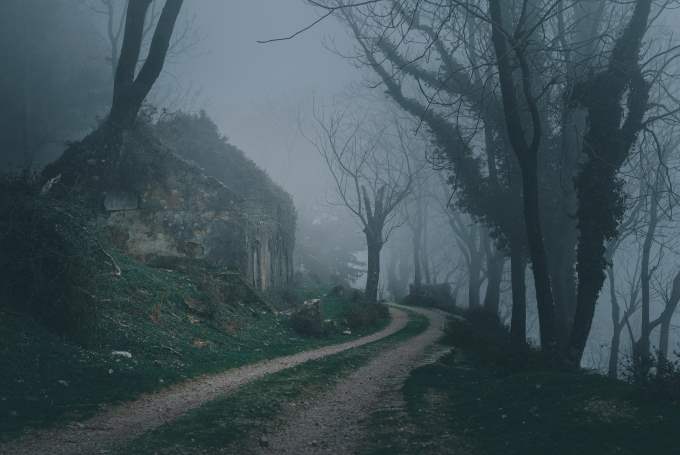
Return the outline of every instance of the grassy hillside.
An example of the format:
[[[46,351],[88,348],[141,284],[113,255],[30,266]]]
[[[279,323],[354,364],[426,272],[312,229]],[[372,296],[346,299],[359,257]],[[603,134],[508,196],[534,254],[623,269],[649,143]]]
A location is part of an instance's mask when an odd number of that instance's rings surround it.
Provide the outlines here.
[[[188,413],[177,420],[162,426],[142,436],[125,447],[123,452],[133,454],[195,454],[236,453],[243,450],[243,444],[266,428],[270,430],[284,423],[287,409],[317,400],[351,372],[363,366],[384,350],[423,332],[429,325],[427,317],[411,312],[407,325],[400,331],[376,342],[324,358],[311,361],[266,377],[248,384],[226,397],[212,401]]]
[[[213,372],[322,345],[346,340],[352,337],[338,333],[323,339],[301,337],[292,330],[287,316],[277,314],[239,282],[238,276],[194,265],[181,265],[175,270],[150,267],[116,253],[111,256],[121,269],[120,277],[107,273],[98,274],[88,289],[97,308],[97,324],[95,332],[89,336],[88,348],[45,327],[28,316],[7,307],[0,308],[0,438],[6,439],[29,427],[40,427],[59,421],[82,419],[113,403],[134,398],[141,393],[157,389],[199,374]],[[325,299],[321,309],[324,317],[341,317],[343,301],[336,299]],[[305,290],[308,296],[321,296],[321,290]],[[371,329],[353,332],[353,338]],[[115,355],[112,351],[123,351],[130,354]]]

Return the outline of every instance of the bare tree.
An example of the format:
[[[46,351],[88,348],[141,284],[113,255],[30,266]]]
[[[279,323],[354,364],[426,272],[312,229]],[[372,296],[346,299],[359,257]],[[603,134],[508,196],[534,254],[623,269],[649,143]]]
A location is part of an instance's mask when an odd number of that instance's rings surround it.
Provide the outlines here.
[[[520,18],[514,30],[505,28],[508,21],[499,0],[489,0],[489,8],[492,27],[492,40],[496,55],[505,120],[509,139],[521,168],[523,188],[523,211],[533,271],[540,325],[541,347],[552,352],[557,349],[557,340],[555,311],[546,250],[544,242],[539,200],[538,156],[544,128],[533,83],[534,79],[529,66],[527,52],[528,45],[526,41],[519,42],[514,37],[523,37],[525,41],[530,38],[532,28],[537,26],[536,22]],[[519,67],[518,83],[515,79],[512,58],[513,53]],[[529,125],[525,128],[522,118],[525,111],[529,112]],[[521,86],[522,102],[516,95],[516,85]],[[533,8],[526,0],[523,4],[523,10]],[[527,133],[525,129],[530,129],[531,133]]]
[[[104,18],[105,22],[105,39],[108,45],[110,52],[107,60],[111,66],[112,80],[115,79],[123,36],[127,6],[127,2],[120,0],[90,0],[89,5],[91,10]],[[192,49],[200,41],[200,37],[196,31],[194,17],[183,22],[174,32],[167,53],[167,58],[171,60],[179,55]],[[147,16],[142,36],[142,48],[148,47],[155,26],[158,22],[162,10],[160,6],[164,0],[152,0]]]
[[[124,34],[114,80],[114,87],[112,104],[107,123],[117,128],[128,128],[134,123],[144,100],[158,78],[164,65],[176,21],[184,0],[166,0],[157,22],[149,48],[148,54],[138,73],[136,72],[140,56],[147,15],[152,0],[129,0],[125,22]]]
[[[567,353],[570,362],[576,366],[580,363],[592,324],[596,302],[604,281],[604,257],[606,239],[615,237],[622,210],[618,172],[628,157],[640,131],[643,127],[643,119],[647,109],[650,86],[643,75],[639,60],[643,38],[647,30],[652,0],[638,0],[622,33],[616,40],[604,70],[597,73],[575,88],[575,99],[588,110],[587,127],[583,143],[583,151],[587,159],[581,167],[576,179],[576,186],[578,201],[577,217],[580,234],[577,251],[577,270],[578,276],[577,305]],[[627,110],[622,107],[622,100],[627,100]]]
[[[664,308],[657,320],[660,327],[659,340],[659,366],[662,367],[666,364],[668,357],[671,324],[672,318],[680,302],[680,271],[678,271],[672,280],[670,292],[666,291],[663,295],[664,304]]]
[[[356,119],[343,112],[325,116],[315,111],[314,115],[317,137],[310,140],[324,159],[335,184],[336,194],[341,202],[359,221],[365,234],[368,253],[367,274],[365,291],[366,299],[370,302],[377,302],[380,273],[380,257],[383,246],[399,223],[396,218],[398,205],[404,200],[411,190],[415,171],[411,167],[411,153],[401,133],[397,132],[398,139],[389,136],[388,127],[374,128],[366,124],[366,119]]]
[[[309,2],[341,17],[357,41],[356,62],[371,69],[385,93],[405,111],[419,119],[431,135],[445,164],[441,168],[449,173],[461,209],[490,228],[496,238],[510,246],[513,295],[512,333],[516,342],[524,338],[526,315],[524,270],[528,251],[532,262],[543,348],[554,352],[574,365],[580,362],[593,319],[595,303],[603,285],[606,266],[604,258],[606,240],[615,237],[621,210],[620,168],[630,155],[640,131],[647,128],[652,119],[671,114],[674,110],[654,107],[661,113],[643,122],[648,107],[649,83],[661,84],[666,63],[654,64],[662,69],[651,73],[652,62],[673,62],[676,48],[669,42],[646,48],[646,62],[640,62],[642,43],[650,22],[651,0],[628,2],[567,2],[560,0],[522,0],[511,2],[496,0],[453,0],[445,2],[422,2],[418,0],[388,0],[357,3],[339,0]],[[659,11],[669,6],[662,1]]]
[[[635,260],[635,269],[629,279],[627,290],[620,298],[617,286],[617,278],[614,268],[615,255],[625,240],[630,236],[635,233],[638,228],[640,212],[642,206],[643,198],[638,198],[638,202],[634,206],[620,228],[620,236],[607,242],[605,257],[607,264],[607,277],[609,284],[609,293],[611,309],[612,329],[608,366],[608,373],[609,377],[616,379],[618,375],[619,357],[621,337],[624,328],[628,327],[632,343],[636,342],[630,326],[630,319],[639,308],[640,300],[640,262]]]

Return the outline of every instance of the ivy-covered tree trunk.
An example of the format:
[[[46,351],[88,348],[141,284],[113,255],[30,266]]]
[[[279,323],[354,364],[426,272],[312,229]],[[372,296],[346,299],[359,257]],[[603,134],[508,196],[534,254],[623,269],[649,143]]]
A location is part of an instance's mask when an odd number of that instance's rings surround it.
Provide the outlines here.
[[[611,339],[608,366],[608,376],[613,379],[617,379],[618,375],[618,369],[621,333],[625,322],[621,321],[620,310],[620,306],[616,292],[615,276],[614,273],[613,268],[610,264],[607,268],[610,290],[610,300],[613,326],[613,330]]]
[[[618,171],[627,158],[641,128],[649,94],[649,85],[643,78],[638,60],[651,9],[651,0],[638,0],[632,15],[622,34],[616,41],[606,69],[578,87],[575,92],[576,99],[588,109],[588,123],[583,145],[587,159],[581,167],[576,182],[578,205],[577,215],[579,232],[579,241],[577,251],[577,272],[578,276],[577,305],[567,353],[568,360],[574,366],[580,365],[592,324],[597,300],[605,279],[605,242],[617,235],[617,228],[623,213],[621,186]],[[627,96],[627,117],[621,101]]]

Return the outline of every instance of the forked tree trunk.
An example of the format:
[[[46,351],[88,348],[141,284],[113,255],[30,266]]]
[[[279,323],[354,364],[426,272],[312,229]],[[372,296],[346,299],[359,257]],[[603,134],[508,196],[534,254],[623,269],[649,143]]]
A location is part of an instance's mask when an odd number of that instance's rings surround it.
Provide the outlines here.
[[[579,241],[577,251],[577,272],[578,276],[577,305],[567,351],[568,360],[572,366],[579,367],[591,329],[597,300],[604,282],[606,265],[604,260],[605,242],[616,235],[619,216],[622,210],[617,178],[620,167],[626,160],[641,128],[649,97],[649,86],[642,75],[638,60],[651,9],[652,0],[637,0],[631,17],[623,32],[616,40],[606,70],[594,76],[576,92],[578,101],[588,109],[588,128],[584,138],[584,151],[588,158],[580,168],[576,183],[579,206],[577,212],[579,231]],[[622,109],[622,101],[627,93],[627,110]]]
[[[523,188],[522,194],[524,219],[534,280],[539,320],[541,345],[542,349],[551,354],[551,359],[556,360],[557,336],[555,328],[555,311],[540,216],[538,174],[538,151],[541,143],[542,125],[535,98],[531,92],[531,76],[528,63],[524,60],[523,51],[516,47],[512,49],[520,62],[522,89],[527,110],[523,109],[517,97],[509,48],[503,29],[504,19],[500,0],[489,0],[489,8],[492,21],[492,40],[496,57],[503,105],[503,109],[508,135],[521,169]],[[530,111],[532,132],[531,142],[526,138],[521,118],[525,110]]]
[[[152,38],[147,57],[138,74],[134,76],[139,61],[147,12],[152,0],[129,0],[126,15],[126,20],[123,41],[115,75],[112,105],[106,125],[119,129],[129,128],[133,125],[144,101],[158,78],[163,68],[175,24],[184,0],[167,0],[161,13]]]

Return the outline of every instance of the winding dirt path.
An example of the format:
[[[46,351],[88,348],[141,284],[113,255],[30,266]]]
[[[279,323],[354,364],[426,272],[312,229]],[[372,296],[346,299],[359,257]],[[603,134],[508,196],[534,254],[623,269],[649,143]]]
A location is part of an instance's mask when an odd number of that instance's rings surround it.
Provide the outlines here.
[[[0,454],[6,455],[41,454],[57,455],[115,453],[112,449],[179,417],[188,411],[235,390],[242,385],[272,373],[296,366],[307,361],[321,358],[373,342],[399,331],[406,325],[408,318],[406,312],[390,307],[392,320],[388,327],[371,335],[347,342],[261,362],[226,371],[222,373],[200,377],[168,388],[157,393],[144,395],[135,401],[122,404],[81,423],[77,423],[64,427],[30,433],[15,441],[0,445]],[[433,335],[429,329],[426,333]]]
[[[384,406],[379,400],[384,391],[399,387],[412,369],[424,363],[434,360],[446,351],[440,350],[427,355],[428,348],[432,347],[443,333],[443,328],[448,315],[442,311],[409,308],[428,317],[431,324],[425,332],[381,353],[367,364],[354,372],[341,382],[332,390],[315,400],[313,404],[287,417],[285,425],[272,433],[262,436],[258,442],[259,448],[255,443],[245,451],[261,454],[331,454],[338,455],[355,453],[361,446],[361,441],[367,437],[361,424],[377,407]]]

